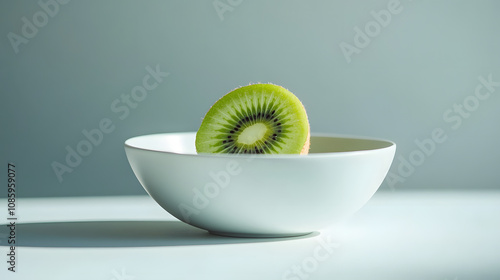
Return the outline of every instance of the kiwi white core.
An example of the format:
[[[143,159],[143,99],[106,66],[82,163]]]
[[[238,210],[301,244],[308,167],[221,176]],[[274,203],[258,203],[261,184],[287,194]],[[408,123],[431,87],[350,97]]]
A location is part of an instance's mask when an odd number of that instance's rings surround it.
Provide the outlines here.
[[[262,123],[256,123],[244,129],[239,136],[237,141],[240,143],[244,144],[251,145],[258,141],[259,140],[263,139],[268,129],[266,125]]]

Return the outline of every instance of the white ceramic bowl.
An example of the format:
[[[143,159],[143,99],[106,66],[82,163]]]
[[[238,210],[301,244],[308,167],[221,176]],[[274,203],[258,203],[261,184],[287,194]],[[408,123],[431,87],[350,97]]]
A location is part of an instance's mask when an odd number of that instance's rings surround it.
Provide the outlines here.
[[[335,223],[351,215],[365,204],[377,190],[387,174],[394,157],[396,146],[393,142],[382,140],[324,135],[312,135],[310,155],[245,155],[195,154],[195,133],[169,133],[139,136],[129,139],[125,143],[125,149],[130,164],[136,176],[149,195],[167,211],[180,220],[218,235],[261,237],[296,236],[319,230]]]

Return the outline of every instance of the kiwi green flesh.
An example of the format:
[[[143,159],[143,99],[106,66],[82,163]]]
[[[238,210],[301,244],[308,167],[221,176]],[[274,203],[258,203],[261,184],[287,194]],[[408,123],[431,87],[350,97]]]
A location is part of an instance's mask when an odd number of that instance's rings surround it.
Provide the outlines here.
[[[271,84],[255,84],[242,87],[230,92],[216,102],[205,116],[196,136],[196,148],[198,153],[222,153],[245,154],[304,154],[308,152],[309,138],[309,125],[306,112],[299,99],[290,92],[282,87]]]

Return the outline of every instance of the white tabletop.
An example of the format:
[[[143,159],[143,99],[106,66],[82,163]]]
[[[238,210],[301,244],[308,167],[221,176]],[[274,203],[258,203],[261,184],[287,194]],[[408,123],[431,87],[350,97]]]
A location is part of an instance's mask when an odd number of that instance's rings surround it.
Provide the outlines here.
[[[307,236],[281,239],[254,239],[219,237],[177,221],[147,196],[121,197],[19,199],[16,206],[16,273],[8,271],[9,264],[3,261],[0,266],[0,279],[62,279],[66,280],[93,279],[113,280],[172,279],[392,279],[460,280],[500,279],[500,191],[424,192],[395,191],[378,193],[354,216],[342,224]],[[8,227],[2,226],[0,230],[0,260],[8,260]],[[0,201],[0,211],[7,213],[7,200]],[[7,219],[3,218],[2,224],[8,224]]]

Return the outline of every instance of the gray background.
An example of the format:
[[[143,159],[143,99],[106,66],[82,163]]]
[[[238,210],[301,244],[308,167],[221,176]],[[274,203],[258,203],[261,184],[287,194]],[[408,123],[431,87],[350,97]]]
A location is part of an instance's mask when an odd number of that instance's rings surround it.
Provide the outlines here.
[[[474,101],[472,96],[481,76],[500,83],[500,1],[400,1],[400,13],[392,14],[390,22],[371,38],[370,42],[347,60],[340,47],[343,42],[354,46],[355,28],[363,29],[375,19],[372,13],[386,8],[391,1],[221,1],[232,8],[219,16],[212,1],[73,1],[59,5],[56,11],[28,42],[19,44],[17,54],[7,34],[23,35],[23,16],[32,23],[34,14],[43,22],[43,8],[35,1],[0,1],[0,88],[2,99],[0,110],[0,143],[2,164],[0,196],[6,197],[7,162],[15,162],[18,182],[17,194],[23,197],[112,195],[145,194],[127,163],[122,144],[129,137],[143,134],[197,130],[206,111],[220,97],[233,88],[255,82],[271,82],[288,88],[302,100],[308,112],[312,131],[379,137],[395,141],[399,148],[390,174],[405,179],[394,183],[383,182],[382,191],[432,188],[500,188],[500,109],[500,87],[478,103],[455,130],[458,113],[450,112],[451,122],[442,116],[456,104]],[[81,131],[97,128],[103,118],[109,118],[115,127],[71,173],[65,173],[59,181],[51,166],[54,161],[65,164],[66,146],[74,148],[84,137]],[[110,107],[113,102],[139,85],[148,73],[144,68],[157,66],[170,74],[123,118]],[[411,173],[398,170],[402,162],[419,153],[415,140],[428,139],[435,128],[441,128],[447,136]]]

